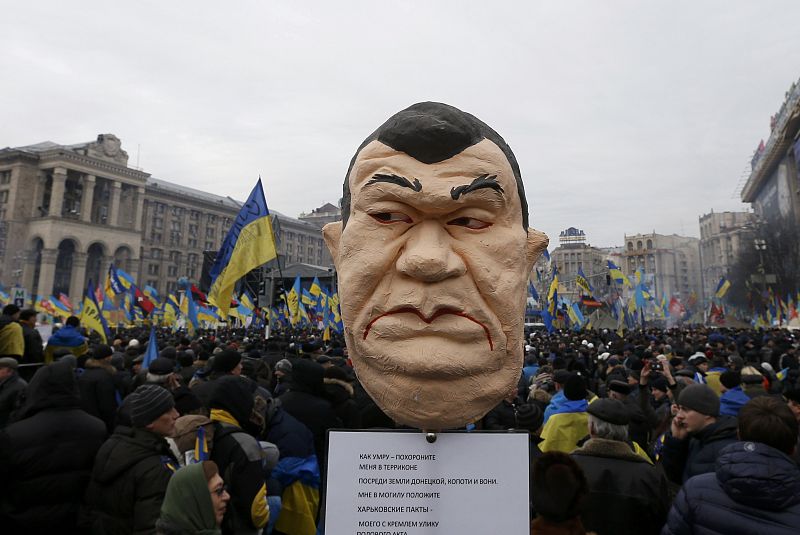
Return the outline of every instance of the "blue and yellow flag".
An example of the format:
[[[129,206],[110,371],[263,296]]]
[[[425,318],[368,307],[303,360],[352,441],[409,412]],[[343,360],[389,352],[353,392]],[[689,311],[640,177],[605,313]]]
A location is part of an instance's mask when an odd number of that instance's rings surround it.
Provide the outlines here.
[[[292,324],[295,324],[299,318],[299,307],[301,295],[301,286],[300,277],[298,274],[291,289],[286,295],[286,300],[289,312],[289,316]]]
[[[197,314],[197,308],[194,302],[189,281],[182,283],[184,290],[184,294],[180,309],[185,319],[187,331],[190,337],[194,335],[199,327],[199,322]]]
[[[100,311],[101,310],[96,300],[93,283],[90,279],[88,286],[87,293],[84,297],[80,317],[80,322],[88,328],[98,333],[102,340],[103,344],[107,344],[109,330],[105,320]]]
[[[721,299],[724,297],[731,285],[730,281],[725,277],[723,276],[720,280],[717,287],[715,291],[715,297]]]
[[[197,430],[194,450],[193,461],[196,463],[209,460],[210,455],[204,426],[200,425]]]
[[[227,317],[234,288],[237,281],[250,271],[276,258],[277,252],[270,217],[260,178],[242,207],[216,256],[216,260],[210,271],[212,281],[208,300],[218,307],[221,317]]]
[[[610,277],[617,283],[626,286],[630,286],[630,282],[618,266],[615,265],[613,261],[608,260],[607,263],[608,268]]]
[[[582,289],[585,293],[587,295],[591,296],[593,292],[593,288],[582,270],[582,266],[578,266],[578,273],[576,277],[576,285]]]

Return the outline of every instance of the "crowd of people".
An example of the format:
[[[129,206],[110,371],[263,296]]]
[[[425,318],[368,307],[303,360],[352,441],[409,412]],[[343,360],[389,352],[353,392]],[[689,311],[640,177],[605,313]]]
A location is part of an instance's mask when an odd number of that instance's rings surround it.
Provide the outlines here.
[[[397,428],[360,387],[340,338],[326,341],[314,330],[274,332],[269,340],[253,329],[223,329],[189,335],[166,328],[156,330],[158,358],[147,353],[150,328],[122,329],[105,344],[72,316],[44,345],[35,328],[36,315],[8,304],[0,317],[0,528],[5,533],[265,533],[303,535],[322,533],[327,429]],[[524,365],[518,386],[480,421],[466,423],[469,430],[522,430],[530,432],[530,471],[531,533],[663,534],[714,533],[796,533],[800,522],[800,387],[799,342],[790,330],[683,329],[630,331],[620,338],[614,331],[527,333]]]

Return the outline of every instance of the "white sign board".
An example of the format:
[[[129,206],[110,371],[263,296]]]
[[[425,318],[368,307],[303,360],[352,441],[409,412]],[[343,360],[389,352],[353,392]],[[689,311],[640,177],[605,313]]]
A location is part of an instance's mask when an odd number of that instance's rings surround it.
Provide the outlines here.
[[[326,533],[341,535],[450,535],[483,534],[524,535],[530,534],[529,507],[529,460],[528,435],[523,433],[439,433],[435,443],[428,443],[423,432],[404,432],[330,431],[329,438],[325,515]]]

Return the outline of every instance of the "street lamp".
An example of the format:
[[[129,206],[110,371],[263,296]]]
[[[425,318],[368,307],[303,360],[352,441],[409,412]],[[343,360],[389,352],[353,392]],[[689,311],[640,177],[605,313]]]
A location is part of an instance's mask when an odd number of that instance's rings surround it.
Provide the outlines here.
[[[766,276],[763,258],[763,251],[767,251],[767,245],[765,239],[755,239],[754,242],[755,249],[758,251],[759,257],[759,271],[761,275],[762,289],[762,299],[764,293],[766,290]]]

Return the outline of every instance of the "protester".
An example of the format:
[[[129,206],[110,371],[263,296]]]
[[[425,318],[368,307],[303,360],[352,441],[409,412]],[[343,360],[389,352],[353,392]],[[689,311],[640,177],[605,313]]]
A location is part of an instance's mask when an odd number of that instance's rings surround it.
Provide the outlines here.
[[[588,485],[584,474],[580,467],[569,455],[559,452],[550,452],[544,454],[534,462],[532,471],[533,507],[536,513],[536,517],[531,524],[531,535],[582,535],[586,534],[580,515],[588,492]]]
[[[78,379],[82,408],[88,413],[101,419],[105,423],[109,433],[113,432],[118,404],[118,400],[114,377],[117,371],[111,364],[113,351],[108,345],[97,345],[91,353],[91,357],[86,361],[84,370]]]
[[[669,501],[667,480],[661,471],[652,465],[649,460],[635,452],[628,443],[629,435],[630,412],[621,401],[606,398],[595,401],[586,409],[589,415],[588,430],[590,438],[583,446],[572,453],[572,457],[585,473],[588,482],[589,494],[581,518],[586,529],[615,535],[634,534],[658,534],[666,517]]]
[[[78,385],[72,369],[67,363],[57,363],[39,369],[27,387],[24,403],[16,414],[16,421],[0,433],[0,526],[5,533],[52,534],[76,534],[81,532],[78,528],[78,514],[89,480],[95,456],[106,438],[106,428],[103,422],[81,410]]]
[[[177,416],[172,395],[162,387],[154,385],[142,385],[126,398],[120,410],[131,423],[131,427],[118,425],[113,434],[102,446],[97,454],[87,495],[92,532],[125,534],[134,533],[153,532],[170,477],[179,465],[165,439],[174,433]]]
[[[720,401],[716,394],[705,384],[696,384],[687,387],[681,392],[678,399],[677,412],[673,419],[670,432],[665,439],[661,459],[665,472],[672,481],[679,484],[696,475],[712,472],[720,451],[729,444],[736,441],[736,420],[728,416],[720,416]]]
[[[32,309],[25,309],[20,312],[18,321],[22,328],[24,347],[24,353],[21,362],[26,364],[39,363],[44,362],[43,342],[40,334],[36,328],[36,322],[37,312]]]
[[[19,361],[23,358],[25,347],[23,332],[22,327],[18,322],[20,311],[19,307],[13,304],[7,304],[4,307],[0,316],[0,358],[5,357],[10,357]]]
[[[214,535],[221,534],[220,528],[230,497],[223,481],[219,474],[217,465],[212,461],[204,461],[199,463],[189,465],[178,470],[170,479],[162,506],[160,517],[156,524],[157,534],[162,535],[180,535],[187,534]]]
[[[730,416],[736,417],[741,409],[750,399],[743,390],[741,384],[741,376],[739,372],[735,371],[725,371],[719,375],[720,388],[722,393],[720,399],[720,414]]]
[[[222,377],[232,375],[237,376],[241,374],[242,366],[242,359],[241,355],[238,351],[231,349],[226,349],[214,355],[209,376],[206,381],[194,384],[191,388],[193,394],[200,400],[204,407],[210,408],[209,403],[216,385],[216,380]]]
[[[27,384],[18,374],[18,361],[13,357],[0,357],[0,429],[6,426],[12,413],[15,408],[19,394],[24,390]]]
[[[68,350],[77,357],[81,357],[88,352],[88,348],[87,339],[79,332],[80,322],[79,318],[75,316],[71,316],[67,318],[65,326],[61,328],[50,337],[45,348],[45,362],[49,363],[53,362],[54,358],[55,352],[63,348]]]
[[[583,377],[573,373],[564,383],[563,390],[565,400],[545,423],[541,433],[542,441],[539,448],[544,452],[553,451],[560,451],[566,453],[570,453],[576,448],[579,441],[586,436],[588,419],[587,413],[588,403],[585,398],[587,394]]]
[[[217,378],[209,400],[211,419],[215,423],[214,444],[210,459],[215,461],[229,486],[231,498],[231,506],[225,514],[222,532],[228,534],[258,534],[267,524],[270,514],[266,496],[266,484],[262,466],[262,452],[256,437],[263,431],[264,415],[258,413],[248,379],[234,375]]]
[[[704,534],[763,533],[773,535],[796,534],[800,525],[800,467],[789,457],[795,450],[798,431],[798,422],[787,406],[775,398],[759,397],[750,401],[740,410],[738,420],[738,436],[741,441],[730,444],[720,452],[714,472],[693,477],[685,482],[670,511],[667,524],[662,531],[663,535]]]

